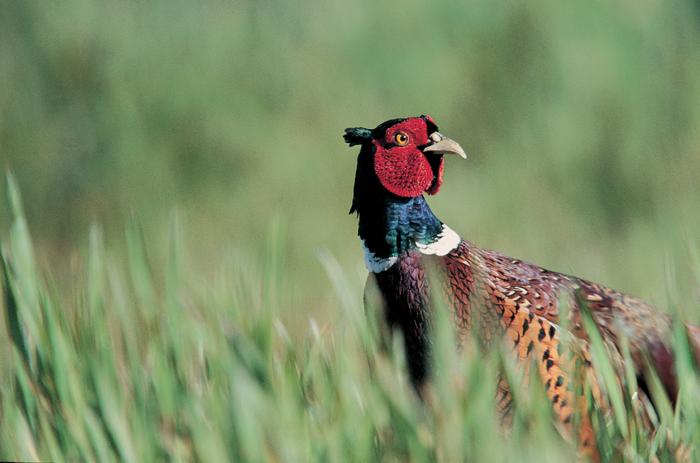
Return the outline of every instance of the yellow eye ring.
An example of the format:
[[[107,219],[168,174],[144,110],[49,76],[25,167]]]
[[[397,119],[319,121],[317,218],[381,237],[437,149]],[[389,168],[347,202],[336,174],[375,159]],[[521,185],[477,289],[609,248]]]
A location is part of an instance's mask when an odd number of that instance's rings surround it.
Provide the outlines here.
[[[409,138],[407,134],[403,132],[399,132],[395,134],[394,139],[395,143],[399,146],[404,146],[408,144],[409,140]]]

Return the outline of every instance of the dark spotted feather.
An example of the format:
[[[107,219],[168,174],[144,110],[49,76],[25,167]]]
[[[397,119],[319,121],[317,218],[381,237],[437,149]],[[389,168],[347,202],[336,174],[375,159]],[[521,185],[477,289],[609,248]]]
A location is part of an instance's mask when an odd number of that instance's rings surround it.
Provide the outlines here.
[[[670,348],[672,321],[670,317],[638,299],[582,279],[558,273],[478,247],[464,240],[445,257],[425,256],[413,251],[403,255],[389,270],[373,275],[386,305],[386,316],[389,324],[403,331],[412,378],[419,387],[429,374],[429,287],[424,268],[427,262],[435,263],[444,273],[443,295],[453,312],[458,334],[461,339],[476,331],[481,341],[488,345],[495,340],[507,339],[521,361],[536,360],[538,373],[564,432],[572,433],[574,411],[587,407],[583,396],[575,396],[573,384],[576,364],[585,366],[583,374],[592,377],[591,362],[587,349],[588,336],[583,327],[582,308],[589,312],[603,339],[619,376],[624,377],[623,357],[620,348],[623,336],[627,339],[635,370],[642,381],[648,361],[655,368],[671,400],[675,400],[678,391],[673,365],[673,354]],[[578,431],[579,442],[584,452],[595,455],[594,434],[588,417],[584,412]],[[500,381],[498,403],[502,412],[507,413],[511,407],[511,396],[504,381]],[[696,354],[700,360],[700,329],[691,326],[687,332]],[[567,351],[574,354],[562,357],[562,339],[566,337],[560,326],[567,326],[572,342],[567,344]],[[571,309],[566,319],[562,319],[562,301]],[[594,398],[604,405],[605,399],[594,389]],[[650,402],[644,391],[640,391],[640,400]]]

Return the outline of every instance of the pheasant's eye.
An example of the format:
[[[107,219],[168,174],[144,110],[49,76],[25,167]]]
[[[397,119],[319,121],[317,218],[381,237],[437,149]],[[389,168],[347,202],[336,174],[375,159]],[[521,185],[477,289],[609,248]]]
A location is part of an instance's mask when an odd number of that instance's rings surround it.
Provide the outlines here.
[[[404,146],[408,144],[409,139],[408,135],[403,132],[399,132],[394,136],[394,139],[395,143],[399,146]]]

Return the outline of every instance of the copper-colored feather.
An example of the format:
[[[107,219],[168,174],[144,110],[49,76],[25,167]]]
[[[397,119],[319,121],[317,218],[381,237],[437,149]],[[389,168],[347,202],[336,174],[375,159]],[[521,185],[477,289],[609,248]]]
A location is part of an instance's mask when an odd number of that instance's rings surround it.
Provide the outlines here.
[[[442,293],[453,312],[458,335],[462,338],[478,329],[478,337],[487,343],[504,339],[512,346],[517,358],[526,363],[536,360],[538,374],[564,433],[572,433],[574,412],[588,408],[583,395],[576,396],[573,385],[576,374],[594,378],[592,371],[576,371],[576,365],[581,365],[584,370],[591,370],[591,360],[588,353],[588,337],[583,321],[584,311],[589,313],[603,340],[612,364],[620,378],[624,378],[624,359],[621,348],[624,337],[628,345],[635,372],[642,380],[648,363],[654,368],[672,401],[676,400],[677,390],[673,354],[671,349],[672,321],[670,317],[638,299],[585,280],[551,271],[480,247],[463,240],[459,246],[443,257],[428,256],[412,251],[399,258],[396,264],[386,271],[373,275],[384,298],[389,323],[401,329],[404,335],[412,377],[419,386],[427,376],[429,349],[430,288],[425,274],[427,266],[434,266],[444,274]],[[584,453],[595,455],[595,437],[587,414],[582,412],[578,435],[579,445]],[[511,407],[509,393],[501,380],[498,406],[506,412]],[[700,353],[700,328],[688,327],[688,335],[696,354]],[[570,332],[572,341],[566,345],[572,355],[562,356],[562,336]],[[606,402],[596,387],[592,393],[602,407]],[[637,399],[650,403],[650,396],[642,389]],[[570,309],[566,317],[562,317],[563,303]]]

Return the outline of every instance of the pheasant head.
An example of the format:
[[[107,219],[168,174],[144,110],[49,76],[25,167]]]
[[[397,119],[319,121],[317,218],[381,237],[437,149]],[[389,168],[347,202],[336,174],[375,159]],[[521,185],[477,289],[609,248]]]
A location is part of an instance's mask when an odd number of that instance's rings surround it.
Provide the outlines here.
[[[403,253],[416,249],[426,253],[438,253],[442,255],[457,244],[460,239],[436,218],[423,198],[423,193],[436,194],[442,185],[444,154],[454,154],[466,158],[464,151],[457,143],[441,134],[431,116],[424,116],[388,120],[372,129],[358,127],[345,129],[344,139],[350,146],[362,145],[358,158],[351,213],[357,212],[359,216],[358,233],[364,245],[367,266],[373,271],[381,271],[389,267]],[[449,235],[449,240],[442,239]]]
[[[372,172],[385,190],[400,197],[416,197],[424,193],[433,194],[438,192],[442,182],[444,154],[456,154],[466,159],[464,151],[457,143],[439,133],[437,125],[430,116],[425,115],[418,117],[393,119],[378,125],[375,129],[357,128],[346,128],[344,138],[349,145],[363,145],[358,164],[358,171],[361,163],[369,164],[368,159],[361,158],[371,158],[371,167],[370,172],[362,172],[363,176]]]

